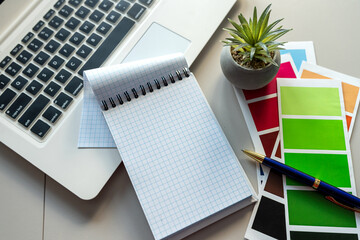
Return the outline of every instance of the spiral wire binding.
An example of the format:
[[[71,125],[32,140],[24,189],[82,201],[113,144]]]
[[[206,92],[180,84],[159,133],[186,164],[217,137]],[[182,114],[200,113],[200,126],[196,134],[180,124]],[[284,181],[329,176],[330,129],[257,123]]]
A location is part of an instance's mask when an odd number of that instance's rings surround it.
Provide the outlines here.
[[[153,92],[154,91],[153,84],[155,84],[156,88],[157,89],[161,89],[161,85],[158,79],[154,79],[153,82],[155,83],[147,82],[146,84],[149,92]],[[116,94],[116,96],[118,103],[118,104],[123,105],[124,103],[120,93]],[[109,110],[109,105],[108,105],[106,100],[102,100],[101,102],[104,110],[106,111]],[[180,81],[184,78],[183,77],[180,70],[176,70],[175,73],[178,80]],[[187,78],[190,76],[188,68],[183,67],[182,71],[185,77]],[[111,96],[108,100],[113,108],[114,108],[118,105],[112,97]],[[132,99],[128,91],[125,91],[123,94],[129,103]],[[139,95],[136,89],[132,87],[131,91],[135,99],[139,97]],[[146,95],[147,92],[144,86],[145,85],[140,85],[139,88],[140,90],[142,95]],[[171,73],[167,76],[171,83],[175,83],[176,81],[174,76]],[[167,79],[163,75],[161,78],[162,82],[165,87],[169,84]]]

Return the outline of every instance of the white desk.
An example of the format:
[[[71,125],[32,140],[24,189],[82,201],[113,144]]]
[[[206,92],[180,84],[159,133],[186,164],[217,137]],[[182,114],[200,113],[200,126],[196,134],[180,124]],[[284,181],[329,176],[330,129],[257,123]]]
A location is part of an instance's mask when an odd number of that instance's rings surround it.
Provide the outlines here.
[[[96,199],[89,201],[80,200],[51,179],[45,178],[43,174],[0,143],[0,239],[7,239],[123,239],[152,239],[152,235],[123,165],[117,170],[106,186]],[[295,29],[281,39],[288,41],[313,41],[318,64],[337,71],[360,78],[359,58],[360,54],[358,43],[360,36],[359,26],[360,20],[360,0],[339,1],[335,0],[290,0],[284,1],[272,0],[272,20],[284,17],[283,26]],[[219,57],[222,46],[220,42],[227,34],[221,29],[229,24],[225,19],[222,24],[191,67],[197,79],[234,150],[255,186],[255,165],[241,153],[241,148],[252,148],[250,137],[231,85],[223,76],[219,64]],[[187,239],[242,239],[252,211],[252,205],[223,219],[188,237]],[[227,17],[235,19],[239,12],[249,17],[255,4],[261,12],[270,2],[266,0],[239,0]],[[351,142],[355,173],[360,173],[360,124],[359,119],[355,125],[353,136]],[[360,193],[360,174],[356,174],[357,189]]]

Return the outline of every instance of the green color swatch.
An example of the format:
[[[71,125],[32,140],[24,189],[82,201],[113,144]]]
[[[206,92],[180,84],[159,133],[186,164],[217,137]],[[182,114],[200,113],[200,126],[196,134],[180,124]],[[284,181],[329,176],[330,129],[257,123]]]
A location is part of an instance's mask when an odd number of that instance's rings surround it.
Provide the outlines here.
[[[282,118],[283,130],[284,149],[302,149],[325,150],[346,150],[344,131],[343,124],[342,120],[334,120],[312,119],[290,119]]]
[[[350,179],[348,162],[347,155],[343,154],[320,154],[298,153],[284,153],[285,161],[286,164],[292,167],[312,176],[337,187],[347,187],[351,188],[351,184]],[[288,186],[289,185],[302,185],[302,184],[290,178],[287,178],[286,182]]]
[[[325,199],[324,196],[315,191],[288,190],[287,193],[288,200],[289,220],[289,225],[321,226],[340,227],[349,227],[356,228],[356,223],[355,216],[354,212],[350,211],[335,204]]]
[[[330,88],[308,87],[293,87],[281,86],[281,108],[282,114],[287,115],[305,115],[328,116],[341,116],[341,109],[339,92],[338,88]]]
[[[292,231],[291,230],[290,235],[291,240],[317,240],[321,239],[332,240],[358,240],[358,236],[357,234],[343,233],[337,233],[317,232],[298,232]]]

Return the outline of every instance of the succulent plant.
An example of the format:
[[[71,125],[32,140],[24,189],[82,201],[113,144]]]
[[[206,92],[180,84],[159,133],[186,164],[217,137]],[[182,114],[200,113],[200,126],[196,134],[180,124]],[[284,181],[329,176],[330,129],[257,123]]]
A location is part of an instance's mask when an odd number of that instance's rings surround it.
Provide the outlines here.
[[[238,16],[239,24],[229,18],[228,20],[235,29],[228,28],[224,28],[224,30],[228,31],[232,38],[227,38],[223,42],[225,46],[231,46],[231,52],[234,59],[236,61],[243,66],[256,69],[265,67],[266,65],[271,64],[278,65],[273,59],[275,51],[284,48],[280,47],[286,42],[277,42],[276,40],[288,32],[293,29],[283,29],[282,26],[275,28],[274,27],[284,19],[277,20],[270,24],[269,21],[271,11],[270,9],[271,5],[270,3],[262,13],[258,20],[256,7],[254,7],[253,18],[248,21],[245,18],[241,13]]]

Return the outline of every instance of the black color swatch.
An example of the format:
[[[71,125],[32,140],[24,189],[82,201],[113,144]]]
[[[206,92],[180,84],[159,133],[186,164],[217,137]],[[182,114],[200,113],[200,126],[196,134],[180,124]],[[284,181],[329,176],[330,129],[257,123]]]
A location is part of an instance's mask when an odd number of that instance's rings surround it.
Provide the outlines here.
[[[260,201],[258,210],[253,223],[252,228],[262,233],[280,240],[286,240],[286,236],[285,213],[285,209],[284,205],[280,203],[263,196],[262,196]]]
[[[358,240],[358,238],[357,234],[336,233],[328,233],[310,232],[290,232],[291,240],[318,240],[322,239],[331,240]]]

